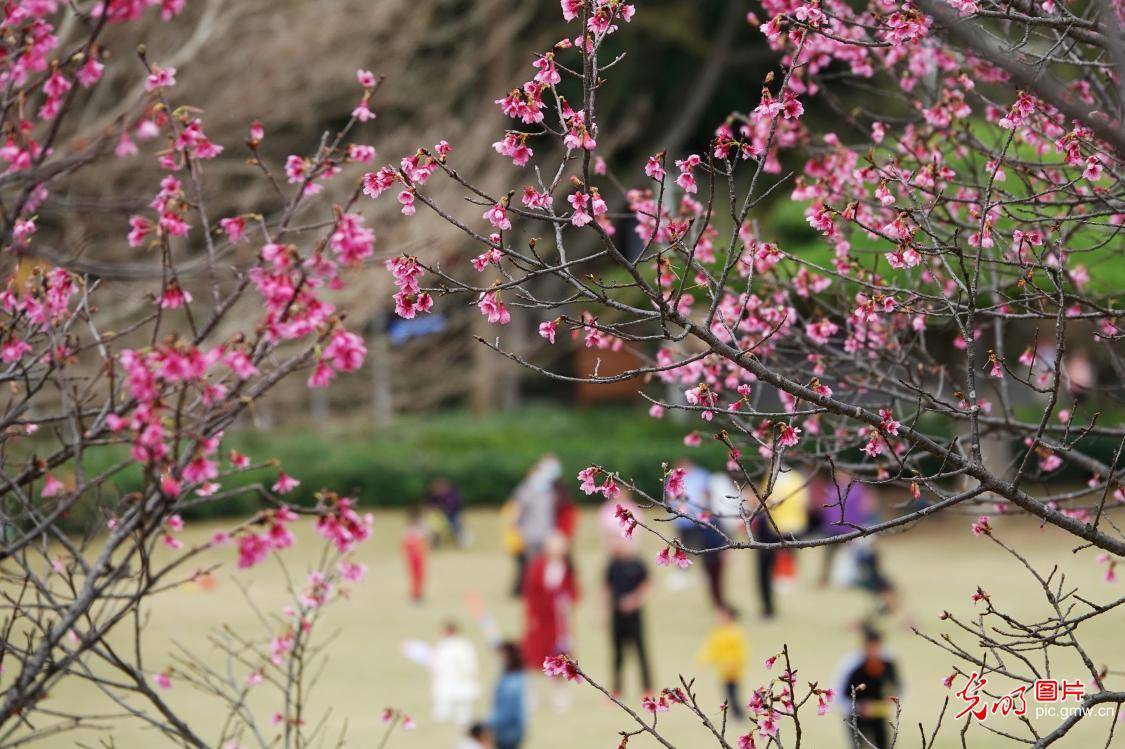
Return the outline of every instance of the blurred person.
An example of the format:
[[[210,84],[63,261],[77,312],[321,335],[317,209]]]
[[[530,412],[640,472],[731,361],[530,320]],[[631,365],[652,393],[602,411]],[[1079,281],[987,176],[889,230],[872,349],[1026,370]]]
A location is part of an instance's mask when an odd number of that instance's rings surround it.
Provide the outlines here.
[[[825,538],[833,538],[849,534],[861,528],[867,528],[877,520],[877,509],[874,497],[867,486],[857,481],[852,474],[842,470],[836,472],[834,480],[810,487],[810,491],[818,498],[813,509],[818,520],[817,534]],[[840,552],[842,544],[831,544],[824,547],[821,570],[818,582],[821,587],[828,585],[832,566]]]
[[[709,492],[709,472],[688,459],[682,459],[676,462],[676,468],[683,470],[683,493],[679,498],[669,500],[670,508],[682,514],[673,520],[673,526],[683,547],[692,550],[697,550],[702,547],[704,532],[701,526],[695,520],[707,514],[710,505]],[[669,586],[675,589],[681,589],[690,586],[690,575],[686,570],[672,569],[665,577]],[[704,564],[704,573],[709,579],[712,573]]]
[[[580,517],[579,509],[572,496],[561,478],[555,480],[552,489],[554,497],[555,521],[555,527],[572,545],[576,536]]]
[[[562,468],[558,458],[551,453],[542,457],[531,469],[514,491],[512,495],[518,509],[517,526],[522,542],[522,546],[525,560],[530,560],[540,554],[548,538],[556,529],[555,484],[561,478]],[[522,577],[517,586],[522,589]]]
[[[844,563],[835,576],[841,583],[861,588],[873,594],[879,601],[878,614],[888,614],[897,607],[897,591],[893,583],[883,572],[879,563],[878,539],[872,535],[854,539],[846,544],[833,544],[825,547],[819,583],[823,588],[829,580],[834,562],[840,561]],[[820,511],[822,519],[819,534],[828,538],[844,535],[872,526],[879,521],[878,505],[871,490],[846,471],[838,471],[834,482],[823,488]]]
[[[889,749],[888,721],[895,711],[895,700],[902,689],[894,660],[884,648],[881,634],[869,624],[862,627],[862,650],[845,660],[842,671],[843,677],[838,690],[840,709],[844,710],[847,734],[852,747],[856,749]]]
[[[736,484],[724,470],[710,474],[708,492],[711,513],[716,519],[716,525],[729,535],[734,535],[745,529],[744,522],[740,516],[743,497],[743,493]]]
[[[620,537],[611,548],[611,556],[604,576],[604,591],[610,613],[610,628],[613,664],[612,692],[616,696],[622,695],[622,675],[626,649],[631,647],[635,651],[640,672],[642,693],[648,695],[652,693],[653,681],[646,649],[642,614],[644,605],[651,591],[651,583],[647,567],[637,554],[636,545]]]
[[[579,586],[569,559],[567,541],[563,535],[554,531],[546,540],[542,553],[529,561],[524,581],[523,594],[525,606],[525,633],[523,645],[524,662],[537,669],[548,657],[562,654],[573,655],[573,635],[572,620],[573,608],[579,597]],[[564,709],[570,693],[564,688],[555,689],[555,709]]]
[[[777,530],[783,539],[796,539],[805,536],[809,530],[810,482],[799,469],[789,468],[784,474],[780,473],[775,483],[775,495],[779,502],[770,510]],[[782,549],[777,552],[774,573],[774,581],[783,591],[791,588],[796,579],[796,552],[792,549]]]
[[[494,747],[492,731],[488,724],[480,722],[476,722],[471,725],[465,735],[457,744],[455,749],[491,749]]]
[[[444,476],[438,476],[431,481],[426,497],[427,504],[440,512],[446,521],[451,541],[456,545],[461,546],[465,545],[466,539],[461,517],[463,505],[463,499],[455,484],[448,478]]]
[[[852,541],[849,545],[854,546],[856,569],[855,585],[875,596],[878,601],[877,613],[884,616],[891,613],[898,607],[897,590],[893,583],[883,572],[879,562],[877,537],[869,536]]]
[[[672,508],[689,517],[678,517],[673,522],[682,543],[694,549],[698,546],[697,534],[699,525],[691,520],[699,517],[710,510],[710,496],[709,491],[710,473],[690,460],[682,459],[676,462],[676,468],[683,470],[682,486],[684,491],[680,497],[671,500]]]
[[[430,668],[432,680],[433,715],[435,722],[451,722],[459,726],[467,726],[472,718],[474,704],[479,694],[478,665],[476,652],[469,640],[460,633],[457,624],[451,621],[445,624],[442,637],[434,647],[430,656]]]
[[[778,472],[769,495],[765,500],[765,509],[758,514],[753,525],[755,540],[765,543],[776,544],[784,540],[795,540],[807,531],[809,519],[808,511],[809,501],[808,483],[803,475],[795,469],[782,466]],[[763,618],[769,619],[775,615],[774,598],[775,570],[783,551],[790,567],[795,570],[795,560],[790,549],[762,548],[757,551],[757,585]]]
[[[522,593],[522,582],[527,559],[521,534],[518,526],[519,508],[514,499],[510,499],[501,506],[499,514],[502,544],[507,554],[512,558],[514,571],[511,592],[512,598],[519,598]]]
[[[488,724],[492,745],[499,749],[519,747],[525,732],[527,707],[526,680],[522,647],[518,642],[503,639],[496,621],[489,613],[482,598],[476,590],[470,589],[465,594],[465,603],[470,615],[477,623],[485,639],[498,655],[500,672],[493,694],[492,712]]]
[[[748,654],[748,649],[743,631],[737,622],[738,616],[737,611],[727,605],[716,609],[714,625],[697,656],[699,662],[714,667],[721,681],[728,708],[728,714],[735,718],[741,718],[743,708],[739,696],[739,688]]]
[[[577,568],[576,559],[573,553],[573,545],[577,534],[580,517],[580,511],[571,494],[561,479],[556,479],[553,486],[555,514],[555,530],[567,540],[567,561],[573,574],[577,575]]]
[[[701,563],[707,583],[707,589],[712,605],[718,610],[725,606],[723,578],[725,559],[725,552],[721,547],[726,545],[728,541],[724,535],[716,526],[716,521],[713,519],[699,525],[697,536],[699,545],[699,549],[708,551],[702,551],[697,556]]]
[[[743,526],[738,514],[740,500],[738,488],[725,472],[715,472],[708,475],[706,509],[705,515],[707,523],[697,526],[697,536],[700,549],[711,549],[698,555],[708,582],[708,590],[712,604],[718,609],[726,605],[724,585],[726,554],[722,547],[729,543],[728,533],[738,531]]]
[[[517,749],[523,741],[526,725],[526,688],[523,659],[520,646],[513,641],[504,641],[498,647],[501,663],[501,672],[494,691],[492,716],[489,722],[496,749]]]
[[[402,535],[402,547],[409,580],[409,594],[412,602],[421,604],[424,594],[425,577],[429,548],[429,530],[425,524],[423,508],[414,504],[407,512],[407,523]]]

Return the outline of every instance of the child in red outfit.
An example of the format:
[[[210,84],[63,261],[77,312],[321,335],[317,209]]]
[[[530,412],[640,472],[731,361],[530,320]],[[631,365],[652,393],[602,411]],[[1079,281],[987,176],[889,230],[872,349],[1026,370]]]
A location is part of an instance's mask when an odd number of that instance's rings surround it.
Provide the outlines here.
[[[429,533],[424,521],[422,512],[419,507],[412,507],[408,513],[407,524],[402,536],[402,546],[410,584],[410,597],[413,602],[418,603],[422,601],[424,588],[426,564],[429,550]]]

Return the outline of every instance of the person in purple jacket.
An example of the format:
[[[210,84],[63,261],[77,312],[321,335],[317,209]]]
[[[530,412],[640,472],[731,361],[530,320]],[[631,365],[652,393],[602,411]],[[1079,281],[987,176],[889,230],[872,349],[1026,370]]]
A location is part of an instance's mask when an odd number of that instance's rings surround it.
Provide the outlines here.
[[[822,536],[829,538],[845,535],[871,526],[879,520],[878,506],[871,490],[852,475],[844,471],[836,471],[835,480],[825,484],[819,504],[820,528]],[[896,601],[894,585],[880,570],[874,536],[864,536],[846,543],[855,561],[854,584],[874,594],[879,599],[881,613],[886,613],[895,607]],[[843,544],[834,544],[825,547],[820,580],[820,586],[827,586],[834,558]]]
[[[853,475],[838,469],[833,480],[821,483],[817,500],[814,505],[821,537],[832,538],[854,532],[859,528],[866,528],[876,520],[878,514],[874,499],[869,489],[863,484],[858,482]],[[819,583],[822,587],[828,585],[832,564],[842,544],[826,545]]]

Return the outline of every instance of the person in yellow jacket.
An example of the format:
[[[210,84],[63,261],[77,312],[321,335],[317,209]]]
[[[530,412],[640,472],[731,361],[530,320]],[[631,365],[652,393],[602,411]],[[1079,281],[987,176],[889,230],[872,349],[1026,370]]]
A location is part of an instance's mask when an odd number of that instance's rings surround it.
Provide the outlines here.
[[[501,528],[501,538],[505,551],[512,557],[515,564],[515,573],[511,596],[517,598],[521,595],[524,570],[527,562],[524,546],[523,538],[518,525],[520,509],[515,499],[509,499],[502,506],[499,513]]]
[[[738,692],[748,654],[748,648],[743,631],[739,625],[737,612],[729,606],[721,606],[716,609],[716,621],[697,657],[698,662],[714,667],[721,681],[728,706],[728,715],[734,718],[742,718],[743,706],[739,699]]]
[[[785,538],[802,535],[806,532],[809,522],[809,481],[801,472],[794,468],[788,467],[778,472],[770,496],[765,502],[779,535]]]
[[[763,498],[766,511],[760,512],[755,519],[753,529],[756,540],[765,543],[771,543],[798,538],[807,531],[809,520],[809,502],[810,492],[808,479],[795,468],[782,466],[775,478],[772,487],[765,485],[761,487]],[[769,619],[774,616],[774,587],[775,577],[781,578],[789,586],[795,578],[795,558],[791,549],[760,548],[757,552],[757,584],[763,618]],[[755,502],[751,502],[751,510],[758,510],[755,496]]]

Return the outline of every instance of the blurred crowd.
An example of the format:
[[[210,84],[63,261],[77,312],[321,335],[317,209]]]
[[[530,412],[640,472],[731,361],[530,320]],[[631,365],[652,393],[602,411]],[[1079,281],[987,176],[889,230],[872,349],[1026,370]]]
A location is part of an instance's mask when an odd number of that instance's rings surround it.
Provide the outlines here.
[[[888,717],[901,687],[896,664],[883,645],[878,625],[897,605],[895,586],[880,568],[876,536],[865,531],[880,521],[880,507],[870,489],[842,470],[831,476],[807,476],[795,467],[785,467],[766,485],[739,489],[728,476],[683,460],[674,471],[681,484],[671,505],[675,542],[699,562],[700,573],[673,565],[661,579],[671,590],[704,583],[713,611],[712,628],[702,636],[696,661],[713,671],[724,694],[729,717],[741,717],[745,706],[739,694],[749,653],[746,628],[726,592],[726,565],[750,557],[761,619],[779,618],[778,595],[793,589],[801,548],[822,547],[815,576],[817,587],[849,586],[870,592],[869,605],[857,604],[855,617],[863,645],[842,664],[836,692],[838,709],[849,721],[845,734],[853,747],[888,747]],[[522,636],[505,640],[478,594],[468,594],[470,615],[496,653],[500,674],[492,690],[487,718],[480,718],[475,707],[482,694],[478,655],[470,639],[450,620],[434,645],[414,640],[404,644],[404,654],[428,669],[432,681],[432,720],[455,723],[466,731],[457,749],[515,749],[524,743],[530,714],[542,706],[561,712],[570,709],[566,685],[541,678],[543,661],[559,655],[575,656],[574,613],[583,595],[571,550],[579,528],[579,512],[555,455],[545,455],[528,472],[500,511],[503,547],[514,563],[510,593],[522,602]],[[644,610],[654,588],[648,565],[639,554],[640,534],[622,533],[622,513],[644,524],[645,508],[624,490],[597,508],[597,530],[605,560],[599,591],[612,658],[611,694],[618,699],[625,691],[623,677],[627,661],[635,661],[641,695],[654,696],[652,653],[645,638]],[[412,603],[424,603],[428,554],[434,546],[462,547],[473,542],[462,520],[463,502],[456,486],[445,477],[434,478],[423,501],[410,510],[402,544]],[[751,538],[762,545],[751,554],[727,548]]]

